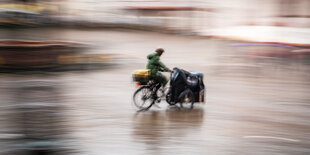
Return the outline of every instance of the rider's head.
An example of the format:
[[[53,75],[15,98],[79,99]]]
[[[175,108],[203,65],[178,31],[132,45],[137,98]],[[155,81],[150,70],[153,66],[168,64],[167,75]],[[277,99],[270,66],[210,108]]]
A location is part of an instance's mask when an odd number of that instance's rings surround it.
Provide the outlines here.
[[[160,56],[164,53],[164,49],[163,48],[159,48],[154,51]]]

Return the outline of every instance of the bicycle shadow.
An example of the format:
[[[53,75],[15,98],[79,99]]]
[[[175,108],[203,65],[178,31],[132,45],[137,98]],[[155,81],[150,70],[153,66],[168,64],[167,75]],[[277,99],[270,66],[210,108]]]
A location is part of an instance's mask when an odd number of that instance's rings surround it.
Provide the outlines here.
[[[159,153],[162,151],[163,147],[170,144],[174,145],[171,141],[175,141],[175,138],[182,139],[185,141],[188,134],[197,132],[202,125],[203,124],[204,110],[203,108],[196,108],[190,111],[186,111],[176,108],[170,108],[163,111],[155,111],[139,112],[134,115],[133,120],[133,130],[132,135],[135,142],[141,143],[146,145],[146,149],[151,151],[155,151],[155,153]]]

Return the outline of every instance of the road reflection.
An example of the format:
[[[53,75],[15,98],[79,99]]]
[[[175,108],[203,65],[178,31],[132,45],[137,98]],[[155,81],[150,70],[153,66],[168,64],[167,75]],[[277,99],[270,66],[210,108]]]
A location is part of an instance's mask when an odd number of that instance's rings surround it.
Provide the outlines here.
[[[136,113],[133,119],[134,124],[133,125],[133,137],[135,140],[137,142],[146,144],[146,150],[154,151],[156,153],[160,153],[165,146],[171,144],[176,143],[180,143],[177,145],[182,145],[182,142],[174,142],[180,138],[185,139],[189,134],[194,133],[202,126],[203,122],[204,113],[204,109],[200,108],[194,109],[190,111],[186,111],[178,109],[171,108],[164,111],[152,111]]]

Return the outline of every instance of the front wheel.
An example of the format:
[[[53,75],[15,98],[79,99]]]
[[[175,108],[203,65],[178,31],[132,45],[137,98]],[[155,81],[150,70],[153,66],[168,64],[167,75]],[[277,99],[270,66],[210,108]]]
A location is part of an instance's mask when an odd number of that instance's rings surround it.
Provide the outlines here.
[[[150,87],[146,86],[142,86],[138,88],[134,93],[133,97],[133,101],[136,107],[140,110],[148,110],[154,103],[155,102],[152,96],[153,95],[152,93],[152,89],[151,91]]]
[[[195,101],[194,94],[190,89],[187,89],[181,93],[179,97],[180,104],[181,108],[187,110],[191,110],[193,108],[194,102]]]

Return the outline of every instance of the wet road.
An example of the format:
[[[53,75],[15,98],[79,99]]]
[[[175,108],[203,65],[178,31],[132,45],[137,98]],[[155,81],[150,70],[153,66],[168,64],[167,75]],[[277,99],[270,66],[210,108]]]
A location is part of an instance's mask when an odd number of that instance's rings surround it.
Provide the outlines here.
[[[115,31],[52,29],[48,30],[36,29],[14,31],[0,30],[1,39],[9,38],[14,39],[44,39],[71,40],[91,43],[93,48],[88,52],[97,53],[108,53],[117,54],[114,65],[103,70],[66,72],[43,75],[1,75],[0,85],[2,102],[1,111],[1,145],[4,155],[7,148],[11,133],[18,123],[11,122],[12,118],[18,111],[11,111],[10,105],[25,101],[24,96],[31,102],[41,102],[58,103],[61,110],[51,110],[56,113],[61,113],[61,118],[53,121],[56,125],[50,127],[66,131],[60,134],[50,130],[49,135],[62,135],[60,139],[74,148],[74,154],[98,155],[103,154],[263,154],[310,154],[310,98],[308,94],[310,89],[309,66],[303,62],[283,59],[250,59],[240,56],[247,50],[254,49],[240,48],[230,46],[231,42],[211,39],[205,39],[183,36],[132,31]],[[206,91],[206,104],[195,105],[194,111],[185,112],[170,107],[164,102],[146,112],[137,113],[132,104],[131,98],[136,86],[131,80],[131,73],[136,69],[144,68],[146,63],[145,57],[157,47],[164,47],[167,51],[163,56],[162,60],[170,68],[176,66],[187,70],[204,72],[205,76]],[[23,94],[23,84],[35,85],[39,82],[48,84],[52,89],[43,89]]]

